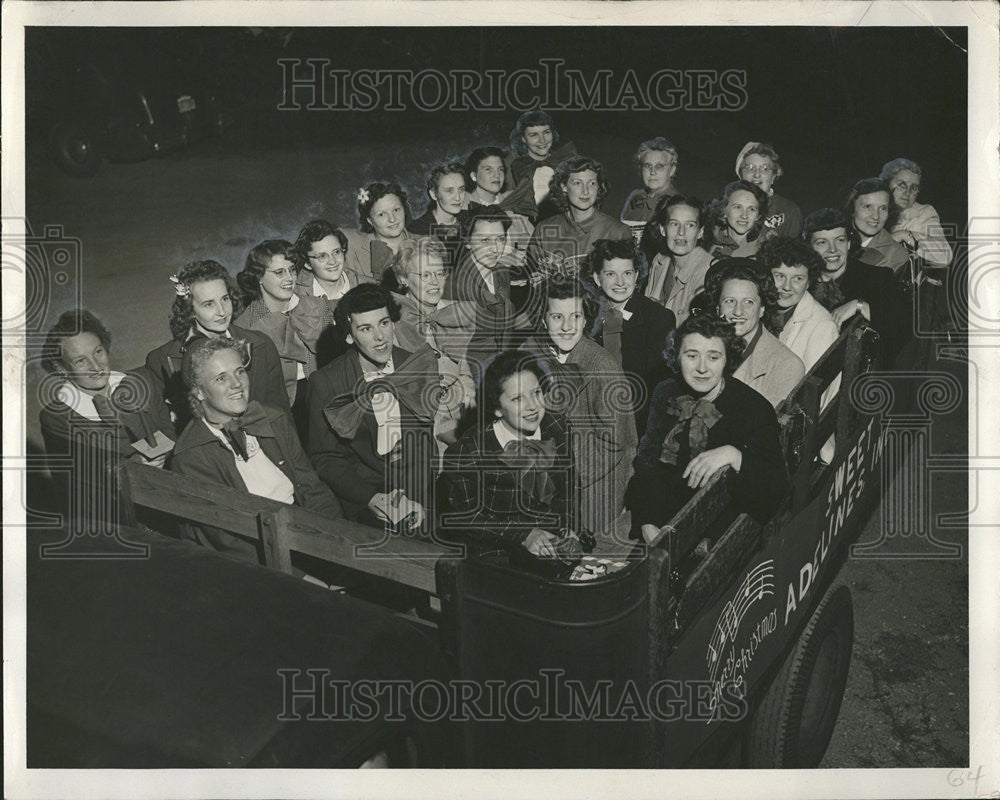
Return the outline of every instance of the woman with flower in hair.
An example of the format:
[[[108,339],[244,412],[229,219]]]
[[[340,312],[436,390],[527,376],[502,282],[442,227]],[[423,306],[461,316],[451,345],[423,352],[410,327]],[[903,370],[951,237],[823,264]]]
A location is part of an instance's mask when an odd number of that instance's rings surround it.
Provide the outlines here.
[[[360,229],[343,229],[348,241],[348,265],[363,281],[378,282],[381,278],[387,263],[398,250],[401,243],[412,236],[407,229],[412,219],[406,194],[397,183],[374,182],[360,189],[356,195]]]
[[[242,346],[231,338],[195,339],[184,352],[181,373],[189,392],[189,404],[194,416],[178,439],[170,466],[170,470],[202,482],[218,484],[291,505],[298,505],[320,513],[330,520],[344,516],[337,498],[318,477],[300,443],[288,414],[284,410],[252,399],[251,378],[245,365]],[[203,545],[253,563],[263,563],[259,544],[217,529],[185,527],[186,535]]]
[[[632,463],[638,441],[633,412],[633,390],[620,365],[607,350],[583,335],[593,327],[598,310],[597,304],[578,278],[549,281],[544,285],[546,304],[539,332],[525,343],[525,349],[538,353],[554,379],[548,391],[550,402],[564,412],[574,429],[574,456],[580,483],[580,525],[593,532],[610,534],[623,509],[624,493],[632,472]]]
[[[646,431],[639,445],[634,476],[628,488],[626,503],[632,513],[632,536],[653,542],[660,530],[700,488],[722,469],[731,468],[736,473],[733,494],[737,511],[746,512],[762,523],[772,516],[789,490],[775,410],[765,398],[732,376],[744,348],[732,324],[712,314],[692,314],[676,331],[665,355],[677,377],[664,380],[654,391]]]
[[[286,389],[298,431],[304,436],[308,412],[305,400],[306,379],[316,368],[317,343],[323,328],[326,304],[322,298],[310,295],[301,297],[295,293],[296,268],[294,246],[283,240],[268,240],[254,247],[248,254],[245,267],[236,277],[243,294],[245,309],[237,319],[238,326],[264,333],[273,341],[278,350]]]
[[[241,293],[237,284],[222,265],[213,260],[189,262],[175,275],[170,277],[175,293],[169,323],[173,339],[147,353],[145,365],[155,375],[159,390],[171,408],[178,430],[182,430],[192,415],[187,403],[187,393],[180,375],[181,363],[188,343],[195,338],[229,338],[242,341],[252,397],[289,412],[290,408],[277,348],[265,334],[233,325],[232,318],[242,310]]]
[[[758,186],[767,196],[767,214],[764,218],[764,226],[778,235],[793,237],[799,236],[802,230],[803,216],[801,210],[797,204],[774,191],[773,185],[783,174],[778,153],[770,144],[750,141],[741,150],[736,160],[735,170],[738,178]]]
[[[768,211],[768,199],[764,191],[757,185],[740,179],[725,186],[722,197],[711,202],[711,212],[714,218],[714,244],[710,252],[716,257],[753,257],[769,234],[764,224]]]
[[[632,239],[631,230],[618,220],[600,211],[600,206],[610,188],[602,164],[594,159],[581,156],[575,156],[560,163],[550,182],[550,199],[560,208],[560,213],[539,222],[527,247],[527,263],[536,281],[553,276],[577,276],[596,239]]]

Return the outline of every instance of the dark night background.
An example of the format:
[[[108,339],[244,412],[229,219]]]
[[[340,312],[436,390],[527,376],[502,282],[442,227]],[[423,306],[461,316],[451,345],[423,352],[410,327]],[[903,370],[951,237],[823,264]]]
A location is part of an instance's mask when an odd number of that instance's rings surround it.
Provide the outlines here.
[[[604,210],[615,212],[637,180],[629,160],[638,142],[655,135],[666,135],[681,153],[677,184],[707,200],[732,178],[734,158],[747,139],[770,141],[778,148],[785,172],[778,190],[799,203],[805,213],[823,205],[840,205],[855,180],[876,174],[884,161],[902,155],[914,159],[926,170],[920,200],[933,203],[946,223],[966,219],[966,36],[961,28],[513,28],[242,29],[228,28],[125,29],[30,29],[27,39],[28,135],[38,158],[47,133],[67,70],[77,63],[95,62],[116,78],[189,76],[212,85],[235,120],[223,149],[230,153],[315,148],[378,141],[419,145],[421,162],[438,163],[485,143],[505,145],[517,112],[276,111],[284,90],[279,58],[328,58],[333,68],[539,69],[538,58],[557,57],[588,75],[601,67],[614,71],[618,80],[628,66],[642,79],[660,69],[740,69],[748,71],[748,104],[741,111],[555,112],[560,134],[605,163],[613,185]],[[417,187],[421,182],[412,148],[377,162],[357,166],[371,178],[394,176]],[[424,201],[421,191],[413,211],[418,214]]]

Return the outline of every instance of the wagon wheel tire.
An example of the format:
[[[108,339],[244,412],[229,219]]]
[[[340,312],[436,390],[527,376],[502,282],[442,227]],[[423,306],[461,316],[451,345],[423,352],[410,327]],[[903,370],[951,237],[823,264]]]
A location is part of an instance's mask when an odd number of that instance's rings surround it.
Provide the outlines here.
[[[90,177],[98,172],[104,160],[95,136],[84,126],[78,123],[57,124],[52,133],[51,140],[52,155],[56,163],[61,169],[69,174],[81,177]]]
[[[749,768],[813,768],[818,766],[830,741],[839,713],[847,678],[853,646],[853,604],[848,586],[841,585],[830,590],[819,604],[778,674],[767,690],[755,712],[747,734],[744,761]]]

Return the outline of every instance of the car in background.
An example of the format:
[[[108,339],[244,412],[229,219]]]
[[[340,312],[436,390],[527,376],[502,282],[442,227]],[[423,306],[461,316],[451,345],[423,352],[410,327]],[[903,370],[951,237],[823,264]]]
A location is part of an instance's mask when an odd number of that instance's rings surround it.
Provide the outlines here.
[[[125,71],[116,74],[94,63],[75,66],[70,79],[69,103],[61,104],[49,133],[49,151],[56,164],[67,173],[78,176],[92,176],[99,171],[104,160],[138,161],[165,153],[213,136],[221,136],[230,122],[211,89],[190,80],[179,80],[173,75],[146,75]]]

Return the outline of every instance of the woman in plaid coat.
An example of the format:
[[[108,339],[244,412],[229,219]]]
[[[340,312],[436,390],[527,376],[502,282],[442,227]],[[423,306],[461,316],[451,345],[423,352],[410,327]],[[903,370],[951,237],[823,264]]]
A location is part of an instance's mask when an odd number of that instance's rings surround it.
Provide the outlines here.
[[[576,481],[566,422],[561,416],[546,412],[541,386],[547,378],[537,358],[527,351],[515,350],[500,354],[487,368],[480,389],[477,407],[480,417],[446,452],[440,483],[444,509],[438,529],[450,537],[471,539],[477,551],[522,547],[535,556],[554,557],[556,544],[573,526],[572,512]]]

